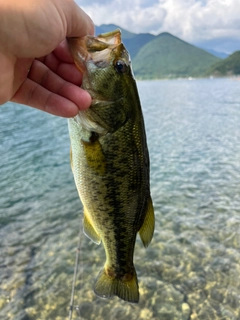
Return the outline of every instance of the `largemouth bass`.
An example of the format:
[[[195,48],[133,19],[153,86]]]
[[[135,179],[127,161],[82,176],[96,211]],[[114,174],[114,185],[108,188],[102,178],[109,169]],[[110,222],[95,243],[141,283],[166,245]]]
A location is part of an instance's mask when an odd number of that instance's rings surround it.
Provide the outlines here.
[[[97,278],[94,290],[98,296],[107,298],[115,295],[124,300],[135,303],[139,301],[138,281],[133,262],[134,247],[137,233],[139,234],[144,246],[147,247],[151,241],[154,230],[154,212],[150,194],[149,179],[149,158],[144,125],[140,102],[136,85],[132,72],[129,54],[122,43],[120,29],[97,37],[89,36],[82,38],[71,38],[67,40],[75,63],[83,74],[82,87],[89,92],[92,98],[92,104],[88,110],[80,111],[76,117],[69,119],[69,129],[71,145],[71,165],[78,192],[84,208],[84,233],[97,244],[103,243],[106,255],[106,263]]]

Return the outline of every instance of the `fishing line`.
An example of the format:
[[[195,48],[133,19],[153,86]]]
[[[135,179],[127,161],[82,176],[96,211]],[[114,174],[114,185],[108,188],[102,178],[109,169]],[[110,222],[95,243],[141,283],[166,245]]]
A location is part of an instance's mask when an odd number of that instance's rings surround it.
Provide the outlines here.
[[[80,222],[79,235],[79,237],[77,246],[75,262],[74,273],[72,285],[71,300],[70,299],[69,316],[69,320],[73,319],[72,318],[72,315],[74,307],[74,296],[76,281],[77,274],[78,268],[78,264],[80,252],[81,238],[81,234],[82,226]]]

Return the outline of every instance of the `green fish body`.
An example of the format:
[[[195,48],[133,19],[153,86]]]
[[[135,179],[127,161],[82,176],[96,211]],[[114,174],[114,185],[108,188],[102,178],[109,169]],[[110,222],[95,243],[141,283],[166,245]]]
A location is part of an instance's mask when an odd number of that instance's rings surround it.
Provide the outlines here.
[[[68,40],[70,49],[75,63],[83,74],[82,87],[89,92],[92,97],[92,105],[88,110],[80,111],[76,117],[69,119],[69,129],[71,145],[71,165],[75,181],[84,209],[84,233],[97,244],[103,243],[106,255],[106,262],[96,281],[94,291],[98,296],[107,298],[115,295],[124,300],[131,302],[139,302],[138,282],[133,262],[134,249],[137,232],[146,248],[151,241],[154,230],[154,213],[150,194],[149,179],[149,159],[143,118],[135,80],[132,74],[129,54],[122,43],[120,31],[117,30],[97,37],[88,36],[82,39],[72,38]]]

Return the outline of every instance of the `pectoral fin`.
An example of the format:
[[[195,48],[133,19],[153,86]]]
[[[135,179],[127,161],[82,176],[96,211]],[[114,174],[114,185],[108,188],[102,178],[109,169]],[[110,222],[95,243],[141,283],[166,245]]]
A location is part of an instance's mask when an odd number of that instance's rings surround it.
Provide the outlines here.
[[[91,136],[89,142],[82,140],[84,151],[88,165],[91,170],[94,170],[95,173],[100,175],[104,175],[106,171],[106,161],[105,157],[103,153],[102,147],[98,139],[98,135],[93,132],[92,131]]]
[[[72,148],[70,145],[70,165],[73,172],[73,165],[72,152]]]
[[[83,230],[85,235],[93,241],[94,243],[99,244],[101,243],[101,239],[97,232],[96,232],[94,228],[87,217],[85,213],[84,215],[83,224],[84,229]]]
[[[150,196],[148,203],[147,212],[143,223],[139,231],[139,234],[141,239],[144,246],[144,247],[148,247],[152,239],[154,231],[155,220],[154,215],[154,210],[151,197]]]

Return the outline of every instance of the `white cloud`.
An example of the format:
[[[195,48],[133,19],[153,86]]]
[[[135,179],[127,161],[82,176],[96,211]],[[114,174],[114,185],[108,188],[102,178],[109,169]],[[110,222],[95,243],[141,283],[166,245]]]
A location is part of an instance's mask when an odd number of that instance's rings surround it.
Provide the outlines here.
[[[91,17],[96,25],[112,23],[116,24],[123,28],[136,33],[143,32],[149,32],[156,35],[163,31],[167,31],[177,36],[186,41],[193,43],[201,43],[208,42],[212,39],[230,38],[240,40],[240,5],[239,0],[131,0],[107,0],[103,1],[99,0],[77,0],[77,2]]]
[[[77,3],[90,15],[96,25],[112,23],[116,24],[130,31],[138,33],[141,32],[147,32],[156,33],[156,29],[160,29],[161,24],[165,17],[166,13],[165,9],[159,6],[159,0],[142,1],[144,0],[115,0],[104,4],[101,2],[93,2],[86,6],[84,1],[78,0]]]
[[[206,0],[204,5],[201,1],[181,1],[171,0],[165,2],[164,7],[168,13],[164,26],[176,32],[180,36],[192,41],[195,39],[200,40],[204,39],[206,40],[215,37],[223,37],[230,36],[239,38],[239,34],[240,22],[239,24],[240,9],[239,0]]]

